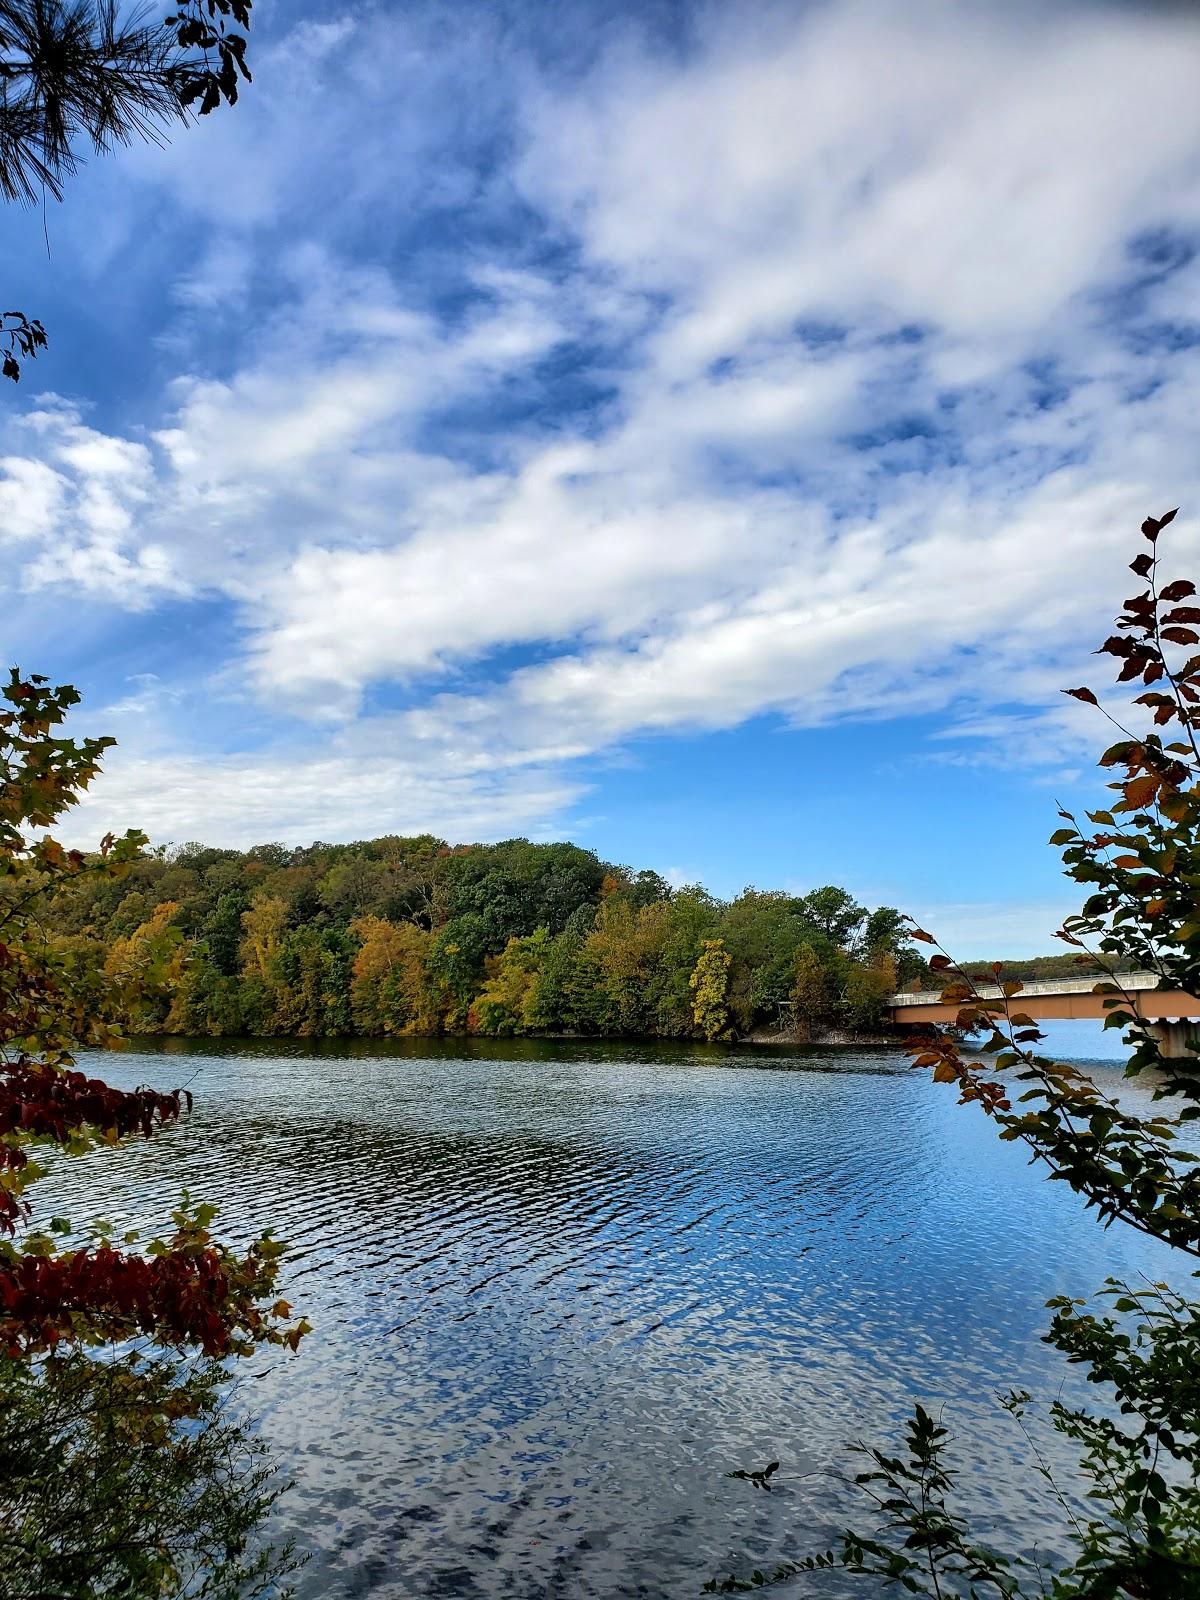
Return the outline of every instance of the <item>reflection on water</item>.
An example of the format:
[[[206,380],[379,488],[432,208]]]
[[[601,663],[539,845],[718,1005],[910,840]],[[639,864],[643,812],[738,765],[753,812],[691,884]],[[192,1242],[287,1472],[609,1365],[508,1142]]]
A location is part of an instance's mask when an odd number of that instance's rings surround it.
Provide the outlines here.
[[[270,1223],[291,1243],[284,1290],[316,1327],[298,1354],[255,1357],[242,1391],[296,1481],[281,1519],[315,1555],[301,1580],[301,1596],[692,1596],[712,1572],[826,1544],[843,1523],[850,1497],[834,1476],[855,1436],[884,1437],[917,1398],[942,1406],[966,1447],[971,1497],[1000,1538],[1037,1536],[1023,1447],[989,1396],[998,1385],[1057,1392],[1063,1371],[1039,1341],[1049,1294],[1092,1290],[1108,1272],[1162,1271],[1167,1252],[1117,1228],[1104,1235],[1065,1188],[1041,1180],[982,1121],[889,1052],[796,1052],[532,1042],[330,1046],[292,1042],[166,1041],[160,1049],[96,1062],[113,1083],[187,1084],[196,1096],[193,1116],[155,1141],[60,1164],[37,1195],[44,1209],[159,1229],[180,1188],[222,1203],[225,1234]],[[783,1482],[768,1496],[723,1474],[776,1457]]]

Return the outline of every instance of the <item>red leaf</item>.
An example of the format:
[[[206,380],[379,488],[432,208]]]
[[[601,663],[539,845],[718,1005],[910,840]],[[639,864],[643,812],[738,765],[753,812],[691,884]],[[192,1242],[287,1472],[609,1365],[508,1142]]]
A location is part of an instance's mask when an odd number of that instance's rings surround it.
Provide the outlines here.
[[[1088,687],[1079,687],[1081,688],[1069,689],[1062,691],[1067,695],[1089,704],[1094,705],[1098,704],[1095,694]]]

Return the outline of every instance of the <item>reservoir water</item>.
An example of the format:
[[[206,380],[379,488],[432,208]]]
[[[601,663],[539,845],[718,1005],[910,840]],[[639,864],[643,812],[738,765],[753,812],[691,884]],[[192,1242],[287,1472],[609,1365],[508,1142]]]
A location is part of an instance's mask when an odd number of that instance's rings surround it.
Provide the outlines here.
[[[217,1229],[236,1239],[269,1224],[290,1243],[283,1290],[315,1327],[297,1356],[272,1351],[240,1365],[239,1395],[294,1480],[275,1525],[314,1553],[298,1584],[301,1600],[398,1597],[693,1596],[707,1577],[827,1546],[849,1519],[869,1528],[869,1510],[844,1483],[855,1438],[891,1443],[915,1399],[939,1410],[958,1439],[965,1494],[982,1536],[1026,1546],[1047,1536],[1027,1446],[993,1398],[996,1388],[1024,1387],[1047,1399],[1060,1391],[1065,1369],[1039,1341],[1052,1293],[1088,1294],[1108,1275],[1173,1272],[1168,1252],[1119,1227],[1104,1233],[1065,1186],[1047,1182],[972,1109],[910,1069],[900,1053],[477,1041],[386,1045],[178,1040],[82,1063],[120,1085],[189,1086],[194,1113],[155,1140],[59,1163],[35,1193],[39,1210],[161,1231],[182,1187],[223,1207]],[[796,1592],[837,1596],[869,1590],[841,1576],[808,1578]],[[780,1460],[774,1493],[725,1475]]]

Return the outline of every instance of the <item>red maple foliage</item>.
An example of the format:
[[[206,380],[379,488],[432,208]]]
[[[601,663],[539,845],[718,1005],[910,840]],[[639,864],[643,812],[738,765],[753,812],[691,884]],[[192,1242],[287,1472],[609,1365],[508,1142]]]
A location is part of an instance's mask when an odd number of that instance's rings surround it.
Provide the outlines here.
[[[145,1087],[132,1091],[121,1091],[81,1072],[40,1062],[21,1060],[0,1067],[0,1168],[19,1172],[29,1164],[26,1146],[5,1136],[18,1135],[66,1144],[71,1134],[94,1128],[113,1140],[139,1134],[150,1138],[156,1126],[178,1118],[185,1103],[190,1111],[192,1098],[189,1091],[162,1093]],[[19,1220],[29,1216],[30,1206],[16,1194],[0,1187],[0,1229],[13,1235]]]

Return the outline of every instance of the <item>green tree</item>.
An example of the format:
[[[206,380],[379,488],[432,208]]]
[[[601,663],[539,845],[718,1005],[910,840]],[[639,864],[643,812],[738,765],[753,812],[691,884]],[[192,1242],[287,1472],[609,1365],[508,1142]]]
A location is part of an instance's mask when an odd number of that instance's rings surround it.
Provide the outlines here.
[[[866,917],[866,909],[859,905],[847,891],[836,886],[830,885],[813,890],[801,899],[800,908],[805,919],[836,947],[851,950],[855,945]]]
[[[684,885],[674,892],[669,902],[660,902],[658,908],[648,908],[644,914],[648,921],[652,915],[661,923],[657,939],[658,953],[648,984],[646,1004],[654,1023],[654,1032],[665,1037],[691,1037],[694,1031],[693,998],[691,978],[705,941],[715,933],[721,909],[720,904],[699,885]]]
[[[885,951],[878,954],[869,964],[858,962],[850,963],[846,973],[844,995],[844,1013],[847,1024],[851,1029],[870,1030],[881,1028],[888,1019],[888,998],[895,991],[897,982],[896,963],[891,954]]]
[[[378,910],[380,915],[393,922],[408,921],[424,930],[431,930],[434,922],[434,871],[438,852],[445,848],[441,841],[427,835],[416,839],[387,839],[378,842],[386,853],[387,873]]]
[[[244,897],[236,891],[221,894],[214,908],[201,924],[200,935],[212,965],[219,974],[228,977],[237,976],[240,966],[239,956],[243,931],[242,917],[247,908]]]
[[[787,999],[795,951],[806,929],[792,897],[779,891],[762,892],[749,887],[724,910],[720,920],[720,933],[732,959],[729,1005],[740,1031],[747,1032],[761,1021],[775,1019],[780,1001]]]
[[[350,1032],[352,1016],[352,977],[357,941],[344,930],[310,924],[300,928],[288,929],[268,967],[275,978],[275,1026],[277,1031],[307,1037],[334,1037]]]
[[[704,940],[702,952],[690,978],[690,986],[694,993],[693,1014],[695,1023],[707,1040],[712,1041],[726,1034],[729,1029],[729,1014],[727,999],[731,959],[722,940]]]
[[[452,921],[469,914],[478,919],[484,954],[497,955],[511,937],[525,937],[544,925],[553,935],[563,930],[574,913],[582,907],[595,908],[606,871],[594,854],[571,844],[532,845],[528,840],[509,840],[496,845],[459,848],[439,858],[436,876],[435,913],[440,921]]]
[[[444,1024],[452,1029],[466,1026],[472,1001],[482,982],[489,936],[487,923],[475,913],[465,913],[444,925],[431,939],[426,958],[426,968],[438,996],[438,1010]]]
[[[357,853],[332,867],[322,880],[318,892],[322,904],[332,917],[345,923],[376,909],[384,899],[387,871],[384,865]]]
[[[163,1031],[173,1034],[231,1036],[263,1032],[262,1002],[267,993],[264,986],[254,980],[244,982],[218,972],[202,946],[189,957],[175,987],[170,1009],[163,1025]]]
[[[661,875],[653,870],[644,869],[631,876],[626,892],[626,897],[634,908],[639,911],[655,903],[669,901],[672,895],[671,887]]]
[[[863,953],[867,963],[876,963],[888,956],[894,964],[896,980],[900,985],[925,972],[925,962],[912,940],[909,921],[896,909],[889,907],[879,907],[867,917],[862,936]]]
[[[502,955],[487,960],[487,982],[471,1008],[479,1032],[494,1035],[520,1035],[537,1031],[546,1025],[546,1016],[541,1007],[538,979],[550,945],[548,929],[540,928],[524,939],[510,939]]]
[[[639,915],[628,901],[615,892],[603,900],[596,914],[594,927],[586,942],[587,954],[597,966],[604,1002],[601,1017],[601,1032],[634,1037],[646,1030],[647,956],[645,940],[639,936]]]
[[[590,1033],[589,988],[594,988],[598,974],[590,970],[584,960],[585,939],[575,928],[569,927],[547,943],[535,975],[529,1005],[531,1011],[539,1020],[538,1026],[547,1032]]]
[[[828,979],[825,967],[811,944],[805,943],[796,952],[793,982],[790,996],[796,1033],[802,1039],[809,1039],[830,1020],[831,1008]]]
[[[0,1594],[7,1600],[146,1600],[185,1595],[191,1600],[245,1600],[256,1595],[280,1596],[280,1583],[297,1564],[289,1552],[255,1542],[255,1533],[284,1487],[260,1439],[232,1419],[227,1402],[227,1376],[221,1363],[137,1356],[101,1361],[77,1351],[30,1363],[0,1360]]]

